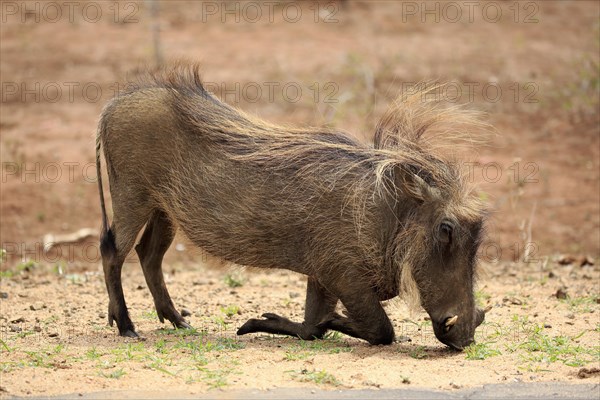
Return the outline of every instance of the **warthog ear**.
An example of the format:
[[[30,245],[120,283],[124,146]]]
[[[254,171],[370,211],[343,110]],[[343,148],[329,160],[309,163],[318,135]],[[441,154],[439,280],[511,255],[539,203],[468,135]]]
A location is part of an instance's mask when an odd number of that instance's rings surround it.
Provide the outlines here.
[[[430,185],[421,177],[417,173],[413,172],[414,168],[410,167],[406,168],[399,168],[396,172],[396,183],[401,192],[415,199],[422,201],[436,201],[441,199],[441,194],[438,188]]]

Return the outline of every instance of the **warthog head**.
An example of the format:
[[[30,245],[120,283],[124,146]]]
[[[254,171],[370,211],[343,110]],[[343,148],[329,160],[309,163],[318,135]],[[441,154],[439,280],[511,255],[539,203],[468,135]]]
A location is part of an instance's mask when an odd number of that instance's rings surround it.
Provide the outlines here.
[[[397,193],[396,210],[398,226],[394,247],[395,263],[400,274],[399,278],[401,295],[414,307],[422,306],[430,315],[435,335],[443,343],[459,351],[474,342],[475,329],[484,321],[485,311],[476,307],[474,293],[478,249],[482,240],[485,211],[461,166],[455,158],[442,154],[453,150],[452,146],[445,146],[436,141],[441,136],[452,141],[461,138],[461,130],[468,125],[479,125],[477,115],[458,108],[440,109],[436,107],[437,102],[424,100],[423,95],[432,93],[425,91],[399,102],[397,107],[390,110],[378,127],[375,138],[376,148],[393,150],[407,161],[395,167],[395,185]],[[435,136],[428,140],[425,136],[426,132]],[[435,130],[438,123],[443,131]]]
[[[422,306],[430,315],[435,335],[443,343],[455,349],[461,350],[473,342],[475,329],[484,321],[484,311],[476,307],[473,291],[478,249],[481,240],[483,220],[479,211],[463,200],[457,201],[444,194],[445,189],[431,186],[415,174],[414,180],[420,188],[423,200],[419,206],[420,212],[413,213],[404,229],[398,237],[400,243],[410,243],[410,248],[403,254],[399,253],[403,271],[403,285],[414,285]]]

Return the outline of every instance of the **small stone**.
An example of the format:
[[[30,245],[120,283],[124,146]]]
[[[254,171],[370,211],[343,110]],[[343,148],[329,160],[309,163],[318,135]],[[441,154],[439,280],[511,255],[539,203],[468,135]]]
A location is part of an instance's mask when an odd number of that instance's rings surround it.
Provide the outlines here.
[[[17,318],[16,318],[10,321],[10,322],[15,323],[21,323],[25,322],[25,318],[23,317],[19,317]]]
[[[568,295],[565,287],[560,287],[555,294],[555,297],[558,299],[566,299]]]
[[[595,260],[591,257],[587,256],[583,257],[582,257],[580,261],[580,267],[589,266],[587,265],[592,266],[595,264]]]
[[[35,332],[41,332],[41,327],[39,325],[35,325],[33,329]]]
[[[577,375],[579,379],[584,379],[592,377],[596,375],[600,375],[600,369],[595,367],[591,368],[582,368],[578,371]]]
[[[106,317],[106,313],[104,312],[99,312],[98,314],[98,318],[101,319],[105,319]]]
[[[576,258],[574,256],[570,255],[564,255],[560,256],[558,260],[557,259],[558,264],[563,265],[568,265],[573,264],[576,260]]]
[[[577,271],[576,270],[572,270],[569,274],[569,278],[577,280],[578,278],[579,280],[579,275]]]
[[[143,285],[139,285],[135,288],[138,290],[143,290],[144,288],[144,286]]]
[[[515,305],[521,305],[523,304],[522,300],[519,299],[515,297],[504,297],[503,300],[503,302],[509,303]]]
[[[571,319],[575,319],[575,317],[574,313],[568,313],[567,315],[566,313],[566,318]]]
[[[410,337],[403,335],[395,337],[397,338],[394,340],[399,343],[412,342],[412,339]]]
[[[11,332],[21,332],[22,330],[20,326],[12,324],[14,325],[10,325],[10,328]]]
[[[558,276],[552,271],[551,270],[548,274],[548,278],[555,278]]]
[[[49,337],[58,337],[59,335],[60,334],[56,331],[49,331],[48,334]]]
[[[180,313],[183,317],[187,317],[192,315],[191,311],[186,308],[182,308]]]
[[[8,297],[8,293],[6,292],[0,292],[0,299],[7,299]]]
[[[40,301],[38,301],[30,305],[30,309],[34,311],[40,310],[46,307],[44,303]]]
[[[462,385],[457,384],[453,382],[450,383],[451,388],[456,389],[461,389],[462,387]]]
[[[551,327],[553,326],[547,323],[545,323],[544,326],[544,328],[549,329],[553,328]]]
[[[300,293],[296,292],[289,292],[289,296],[291,299],[296,298],[300,296]]]

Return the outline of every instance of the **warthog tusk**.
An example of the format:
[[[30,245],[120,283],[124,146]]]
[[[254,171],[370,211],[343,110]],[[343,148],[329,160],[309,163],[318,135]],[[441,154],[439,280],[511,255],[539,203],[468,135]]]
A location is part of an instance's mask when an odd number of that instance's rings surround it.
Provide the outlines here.
[[[457,320],[458,320],[458,316],[456,315],[446,320],[445,325],[446,327],[450,327],[456,324]]]
[[[488,305],[483,311],[485,313],[489,312],[493,307],[492,305]]]

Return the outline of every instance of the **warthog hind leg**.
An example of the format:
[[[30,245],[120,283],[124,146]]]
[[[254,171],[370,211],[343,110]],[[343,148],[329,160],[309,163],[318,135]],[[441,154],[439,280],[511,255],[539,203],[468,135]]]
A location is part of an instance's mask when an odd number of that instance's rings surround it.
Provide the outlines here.
[[[158,317],[162,323],[166,317],[176,328],[192,328],[175,308],[165,284],[162,269],[162,263],[163,257],[173,240],[175,233],[175,227],[163,211],[157,210],[148,221],[140,242],[135,248],[140,260],[146,282],[153,297]]]
[[[121,278],[121,273],[123,264],[126,257],[135,242],[136,235],[143,226],[145,221],[143,215],[137,215],[133,213],[127,214],[121,211],[119,202],[114,204],[115,216],[111,229],[102,236],[100,246],[106,286],[109,294],[108,316],[108,320],[110,327],[116,321],[120,336],[133,337],[138,337],[128,312],[124,296]]]

